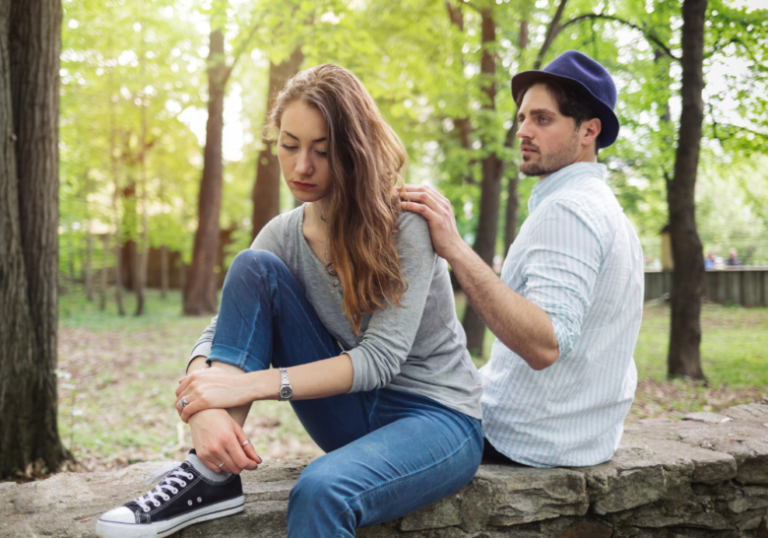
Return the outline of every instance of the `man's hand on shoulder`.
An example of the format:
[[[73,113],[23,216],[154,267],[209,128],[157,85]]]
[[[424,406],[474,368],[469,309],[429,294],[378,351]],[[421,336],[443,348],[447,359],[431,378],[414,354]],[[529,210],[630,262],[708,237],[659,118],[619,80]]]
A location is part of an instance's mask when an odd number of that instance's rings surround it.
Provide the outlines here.
[[[403,209],[413,212],[422,216],[426,219],[429,225],[433,245],[436,253],[451,263],[460,255],[462,251],[469,248],[460,236],[456,225],[456,221],[450,201],[430,186],[418,185],[405,185],[400,191]]]
[[[405,185],[400,194],[403,209],[422,215],[428,222],[435,252],[449,262],[463,290],[479,315],[495,335],[510,349],[519,355],[535,370],[542,370],[554,364],[559,357],[559,350],[552,323],[546,312],[509,288],[477,254],[460,237],[450,201],[430,186]]]

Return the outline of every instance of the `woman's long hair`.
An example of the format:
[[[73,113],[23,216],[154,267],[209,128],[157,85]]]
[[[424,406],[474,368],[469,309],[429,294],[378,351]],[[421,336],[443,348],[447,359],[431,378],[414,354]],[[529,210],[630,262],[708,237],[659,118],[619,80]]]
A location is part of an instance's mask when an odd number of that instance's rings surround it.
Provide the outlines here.
[[[394,237],[401,208],[396,186],[401,185],[407,156],[403,143],[382,117],[374,101],[361,82],[346,69],[330,64],[325,64],[301,72],[292,78],[278,96],[269,117],[269,127],[279,134],[283,112],[288,105],[299,100],[318,109],[324,118],[327,132],[329,168],[331,175],[329,228],[331,271],[338,278],[343,290],[342,310],[355,333],[359,334],[363,316],[386,304],[399,305],[401,297],[407,286],[402,274]]]

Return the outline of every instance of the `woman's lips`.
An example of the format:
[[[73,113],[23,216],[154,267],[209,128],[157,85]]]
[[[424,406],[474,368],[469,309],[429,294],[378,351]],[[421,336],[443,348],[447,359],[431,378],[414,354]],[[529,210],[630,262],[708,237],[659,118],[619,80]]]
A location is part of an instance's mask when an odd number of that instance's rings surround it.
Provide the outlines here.
[[[315,187],[315,185],[310,184],[296,181],[292,181],[293,185],[302,190],[307,190]]]

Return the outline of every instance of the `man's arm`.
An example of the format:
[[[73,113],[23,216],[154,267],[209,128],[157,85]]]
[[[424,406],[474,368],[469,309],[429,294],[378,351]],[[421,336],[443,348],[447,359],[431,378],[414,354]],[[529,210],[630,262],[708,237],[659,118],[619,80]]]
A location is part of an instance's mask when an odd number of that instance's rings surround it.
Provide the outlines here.
[[[435,251],[449,262],[462,288],[475,309],[486,324],[502,343],[521,357],[535,370],[542,370],[554,364],[559,356],[559,349],[552,322],[544,310],[516,293],[501,281],[492,270],[461,238],[458,232],[450,202],[431,187],[406,185],[401,194],[404,209],[420,214],[428,220]]]

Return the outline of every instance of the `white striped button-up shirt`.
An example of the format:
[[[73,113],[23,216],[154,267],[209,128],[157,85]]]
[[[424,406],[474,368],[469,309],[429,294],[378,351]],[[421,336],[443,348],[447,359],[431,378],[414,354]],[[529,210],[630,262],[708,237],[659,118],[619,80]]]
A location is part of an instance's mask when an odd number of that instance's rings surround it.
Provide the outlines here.
[[[641,322],[643,294],[643,256],[638,237],[605,180],[606,167],[593,163],[577,163],[562,169],[538,182],[529,199],[529,215],[508,253],[500,277],[514,291],[545,310],[551,320],[559,348],[559,358],[551,367],[536,372],[520,357],[497,339],[493,344],[490,361],[481,369],[484,389],[482,400],[485,436],[497,450],[517,462],[536,467],[593,465],[609,460],[618,446],[623,430],[623,422],[632,402],[637,380],[637,371],[632,357]]]

